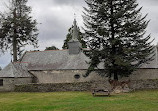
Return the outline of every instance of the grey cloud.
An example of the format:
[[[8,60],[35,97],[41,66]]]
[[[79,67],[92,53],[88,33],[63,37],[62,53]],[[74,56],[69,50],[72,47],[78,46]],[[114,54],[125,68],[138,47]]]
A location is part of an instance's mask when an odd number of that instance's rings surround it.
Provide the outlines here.
[[[84,0],[53,0],[53,3],[56,5],[61,5],[59,6],[64,5],[72,5],[70,6],[75,5],[73,6],[78,5],[84,5],[84,3],[85,5]]]
[[[138,1],[138,3],[142,4],[142,6],[146,7],[145,6],[157,6],[158,5],[158,0],[137,0]],[[144,5],[146,5],[144,6]]]
[[[29,3],[29,4],[33,4],[35,7],[35,5],[39,5],[40,7],[40,5],[45,6],[43,8],[46,6],[61,6],[59,7],[66,6],[84,6],[85,4],[84,0],[45,0],[47,1],[43,0],[34,1],[36,0],[30,0]]]
[[[73,2],[70,0],[64,0],[62,4],[62,0],[58,0],[51,1],[53,0],[48,0],[48,2],[42,1],[44,0],[39,0],[37,5],[35,2],[36,1],[30,1],[30,3],[29,3],[33,8],[33,13],[37,14],[36,15],[37,20],[41,23],[43,24],[39,25],[39,32],[40,30],[39,39],[41,41],[47,41],[45,40],[54,41],[64,41],[65,37],[66,39],[66,35],[68,32],[68,30],[71,26],[73,22],[73,17],[74,12],[72,11],[73,7],[70,4]],[[78,6],[79,10],[82,10],[82,6]],[[62,9],[61,11],[57,9],[62,6],[61,10]],[[60,5],[61,2],[62,5]],[[66,12],[64,11],[67,10]],[[42,6],[42,10],[41,8]],[[42,47],[41,45],[40,47]],[[59,4],[59,7],[58,6]]]
[[[59,17],[61,16],[57,14],[57,15],[46,13],[48,14],[43,14],[43,16],[40,16],[40,20],[41,24],[39,26],[38,24],[40,35],[39,33],[39,38],[41,41],[44,40],[52,40],[53,42],[53,38],[55,40],[64,40],[66,37],[66,35],[68,31],[67,31],[70,26],[71,28],[72,22],[71,20],[64,20],[64,17]]]
[[[152,35],[150,36],[153,38],[155,38],[154,44],[157,44],[158,40],[158,36],[157,38],[158,34],[158,21],[157,23],[158,17],[158,11],[157,13],[158,7],[158,0],[138,0],[139,5],[142,6],[143,6],[142,11],[142,12],[144,15],[148,13],[147,20],[150,20],[149,24],[147,28],[147,33]]]

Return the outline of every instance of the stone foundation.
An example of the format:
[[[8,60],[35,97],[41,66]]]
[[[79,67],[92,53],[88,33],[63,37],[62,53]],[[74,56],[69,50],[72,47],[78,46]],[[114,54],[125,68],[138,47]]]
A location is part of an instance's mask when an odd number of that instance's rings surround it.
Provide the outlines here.
[[[135,80],[131,81],[130,85],[130,89],[134,90],[138,90],[149,89],[158,89],[158,79],[152,79],[154,80],[151,79],[147,80],[137,80],[133,81]]]
[[[45,84],[36,84],[20,85],[16,85],[15,87],[15,91],[18,92],[57,92],[72,91],[91,91],[92,89],[92,82],[86,82],[82,83],[59,83],[49,84],[51,83]]]
[[[111,87],[109,83],[104,81],[104,83],[103,81],[101,85],[101,82],[96,82],[92,81],[94,82],[86,82],[70,83],[56,83],[40,84],[36,84],[20,85],[16,85],[15,87],[15,91],[18,92],[55,92],[72,91],[92,91],[94,88],[107,89],[111,91]],[[129,86],[129,90],[132,91],[136,90],[151,89],[158,89],[158,80],[135,80],[137,81],[132,80],[131,82],[130,80]],[[124,88],[123,91],[120,92],[124,92]]]

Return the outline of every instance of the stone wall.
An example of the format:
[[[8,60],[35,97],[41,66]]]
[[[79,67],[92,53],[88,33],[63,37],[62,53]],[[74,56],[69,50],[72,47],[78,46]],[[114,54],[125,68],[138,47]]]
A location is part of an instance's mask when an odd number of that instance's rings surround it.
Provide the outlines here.
[[[91,90],[93,86],[92,84],[94,83],[90,82],[85,82],[81,83],[77,82],[79,83],[58,83],[50,84],[52,83],[48,84],[36,84],[20,85],[16,85],[15,87],[15,91],[18,92],[51,92],[66,91],[91,91]]]
[[[150,89],[158,89],[158,79],[151,79],[147,80],[137,80],[131,81],[130,85],[130,89],[133,90],[137,90]]]
[[[0,86],[0,92],[4,92],[5,90],[5,92],[8,91],[14,91],[15,85],[16,84],[25,84],[32,83],[32,78],[0,78],[1,79],[3,80],[3,86]]]
[[[18,92],[52,92],[75,91],[91,91],[95,88],[100,89],[108,89],[110,91],[114,91],[110,88],[112,88],[110,84],[106,81],[101,81],[95,82],[97,81],[92,81],[90,82],[85,82],[69,83],[53,83],[37,84],[33,84],[19,85],[15,85],[15,91]],[[158,79],[154,79],[156,80],[134,80],[130,81],[129,86],[129,91],[141,90],[146,89],[158,89]]]

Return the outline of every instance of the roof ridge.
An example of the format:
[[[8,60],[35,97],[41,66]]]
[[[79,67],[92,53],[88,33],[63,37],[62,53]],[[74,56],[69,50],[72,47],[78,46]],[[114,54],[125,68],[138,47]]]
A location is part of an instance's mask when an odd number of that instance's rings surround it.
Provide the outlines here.
[[[13,64],[16,63],[20,63],[18,64],[23,63],[30,63],[28,62],[13,62]]]
[[[64,49],[62,50],[50,50],[38,51],[28,51],[27,53],[40,52],[53,51],[65,51],[69,49]]]

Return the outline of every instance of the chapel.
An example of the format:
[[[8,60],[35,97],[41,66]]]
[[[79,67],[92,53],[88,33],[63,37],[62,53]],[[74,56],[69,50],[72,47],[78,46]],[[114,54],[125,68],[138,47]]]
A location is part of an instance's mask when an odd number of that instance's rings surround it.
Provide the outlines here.
[[[108,78],[103,78],[99,75],[97,71],[92,72],[89,76],[85,78],[83,75],[85,74],[89,66],[88,62],[91,60],[84,54],[84,50],[88,50],[86,49],[82,49],[80,43],[78,39],[78,33],[77,24],[76,20],[74,20],[74,24],[72,38],[69,42],[68,45],[69,45],[69,49],[65,50],[60,50],[38,51],[29,51],[25,52],[23,56],[17,61],[19,62],[12,62],[6,66],[3,70],[0,71],[0,91],[14,91],[15,85],[18,84],[28,84],[35,83],[33,84],[43,83],[41,84],[50,83],[72,83],[79,82],[94,81],[98,81],[105,80]],[[132,80],[141,80],[154,79],[158,79],[158,64],[157,47],[155,47],[155,54],[154,59],[150,62],[142,65],[142,67],[140,68],[129,77]],[[99,67],[101,71],[103,69],[102,64],[101,63]]]

